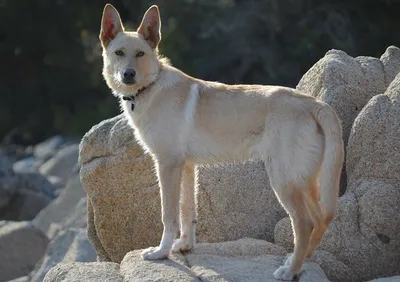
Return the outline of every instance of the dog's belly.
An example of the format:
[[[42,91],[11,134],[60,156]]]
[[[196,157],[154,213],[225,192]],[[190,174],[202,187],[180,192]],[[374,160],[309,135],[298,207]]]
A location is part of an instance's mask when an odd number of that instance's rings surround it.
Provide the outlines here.
[[[252,136],[242,137],[237,135],[239,134],[210,136],[209,134],[203,134],[199,132],[190,136],[188,142],[186,154],[188,161],[199,164],[213,164],[238,161],[245,161],[251,159],[255,159],[260,157],[258,146],[261,136]]]

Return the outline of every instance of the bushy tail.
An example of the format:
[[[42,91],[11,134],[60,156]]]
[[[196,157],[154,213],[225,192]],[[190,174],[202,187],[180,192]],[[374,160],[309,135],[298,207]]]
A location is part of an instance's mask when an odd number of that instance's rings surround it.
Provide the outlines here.
[[[338,198],[341,172],[344,159],[344,148],[342,136],[342,129],[339,118],[333,109],[328,104],[319,103],[317,108],[314,112],[314,117],[322,129],[325,137],[325,143],[322,163],[320,170],[320,205],[325,221],[330,222],[336,213]]]

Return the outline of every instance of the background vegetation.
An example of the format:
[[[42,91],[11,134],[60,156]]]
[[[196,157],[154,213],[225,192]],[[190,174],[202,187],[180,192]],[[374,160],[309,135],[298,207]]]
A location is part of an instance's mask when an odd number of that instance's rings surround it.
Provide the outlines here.
[[[201,78],[231,83],[256,83],[295,86],[303,74],[330,49],[341,49],[353,56],[364,55],[379,57],[389,45],[400,45],[400,19],[399,15],[400,1],[366,0],[168,0],[109,0],[120,12],[126,26],[133,29],[137,27],[145,10],[152,4],[158,4],[161,10],[163,25],[163,39],[160,47],[162,53],[169,57],[174,65],[190,74]],[[118,114],[119,110],[117,102],[108,89],[101,75],[101,51],[98,38],[102,9],[107,1],[82,0],[0,0],[0,138],[7,142],[16,142],[24,144],[36,143],[53,134],[62,134],[80,137],[93,125],[104,119]]]

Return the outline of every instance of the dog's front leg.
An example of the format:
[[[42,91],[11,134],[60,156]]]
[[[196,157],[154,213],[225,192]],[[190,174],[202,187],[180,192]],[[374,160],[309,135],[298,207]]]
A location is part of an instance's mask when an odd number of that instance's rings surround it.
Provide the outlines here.
[[[176,240],[172,248],[172,252],[187,252],[191,250],[195,242],[196,211],[195,198],[195,172],[193,164],[186,164],[184,168],[181,186],[181,199],[180,210],[181,218],[180,216],[181,231],[180,238]]]
[[[170,251],[179,228],[178,222],[179,210],[180,184],[183,168],[183,164],[179,162],[166,162],[158,161],[156,164],[158,177],[161,190],[162,220],[164,228],[161,241],[159,247],[152,247],[147,249],[142,252],[142,257],[147,260],[151,260],[164,259],[168,257]]]

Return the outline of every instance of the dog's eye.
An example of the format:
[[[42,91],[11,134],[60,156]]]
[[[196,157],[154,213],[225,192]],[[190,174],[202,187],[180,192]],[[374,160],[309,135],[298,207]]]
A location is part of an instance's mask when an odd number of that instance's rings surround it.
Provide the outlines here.
[[[145,53],[143,51],[139,51],[136,55],[136,57],[140,57],[144,56]]]
[[[115,54],[118,56],[124,56],[124,52],[122,50],[118,50],[114,52],[116,53]]]

